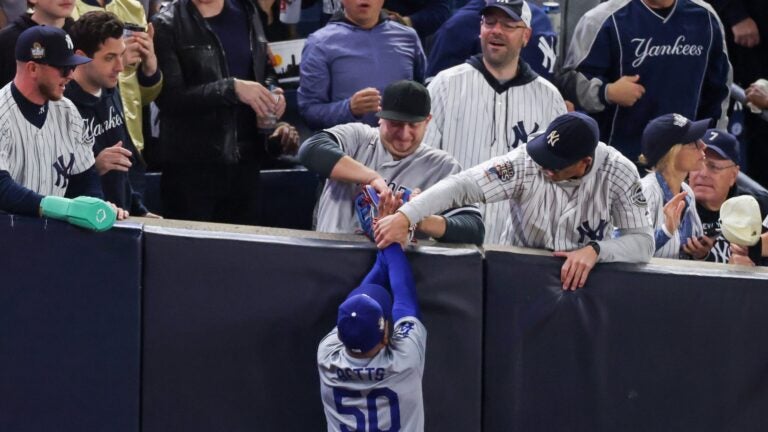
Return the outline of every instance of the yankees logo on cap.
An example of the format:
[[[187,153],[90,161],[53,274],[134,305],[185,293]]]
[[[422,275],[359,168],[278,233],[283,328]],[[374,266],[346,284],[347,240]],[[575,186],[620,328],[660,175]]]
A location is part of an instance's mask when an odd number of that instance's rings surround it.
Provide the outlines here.
[[[531,20],[532,14],[530,8],[526,2],[522,0],[486,0],[486,6],[481,11],[481,15],[484,15],[488,12],[494,9],[500,10],[514,20],[522,22],[529,28],[531,27]]]
[[[68,34],[63,30],[56,27],[40,25],[31,27],[21,33],[16,43],[15,52],[15,57],[17,61],[28,62],[32,62],[54,66],[76,66],[84,63],[91,62],[90,58],[77,55],[74,54],[74,46],[72,41]]]
[[[691,143],[703,138],[709,126],[710,119],[706,119],[693,122],[681,114],[672,113],[660,116],[650,121],[643,131],[641,142],[642,154],[647,165],[653,167],[674,145]]]
[[[543,168],[557,170],[570,166],[585,157],[593,155],[599,139],[599,131],[598,126],[594,119],[584,114],[576,112],[569,112],[554,119],[543,134],[537,136],[530,140],[526,146],[527,152],[534,161]]]

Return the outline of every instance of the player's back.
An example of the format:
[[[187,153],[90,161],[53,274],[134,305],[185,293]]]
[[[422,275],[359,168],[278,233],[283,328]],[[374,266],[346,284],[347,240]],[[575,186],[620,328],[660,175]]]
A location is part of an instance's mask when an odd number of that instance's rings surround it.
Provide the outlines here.
[[[372,358],[357,358],[350,356],[338,338],[336,327],[321,341],[318,351],[318,367],[321,385],[321,395],[328,424],[328,431],[339,432],[343,430],[370,431],[386,430],[391,431],[424,431],[424,414],[422,392],[422,379],[424,368],[426,337],[426,329],[420,321],[413,317],[405,317],[396,322],[391,343]]]

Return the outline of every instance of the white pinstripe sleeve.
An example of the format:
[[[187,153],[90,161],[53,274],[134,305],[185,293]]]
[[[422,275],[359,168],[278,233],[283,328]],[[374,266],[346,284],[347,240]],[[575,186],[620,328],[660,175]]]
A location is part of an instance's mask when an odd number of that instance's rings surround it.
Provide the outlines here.
[[[618,164],[617,173],[610,178],[611,186],[611,192],[613,196],[611,200],[611,210],[612,224],[619,229],[630,229],[648,227],[650,223],[647,216],[648,207],[646,198],[635,167],[624,164]]]
[[[498,202],[507,200],[513,198],[519,197],[522,188],[524,175],[523,164],[525,158],[525,154],[520,147],[507,154],[494,158],[475,167],[469,170],[472,176],[484,193],[486,203]]]
[[[10,171],[9,159],[10,139],[10,133],[8,129],[4,125],[0,127],[0,170]]]
[[[73,148],[71,149],[75,156],[75,162],[72,168],[72,174],[79,174],[91,168],[95,162],[91,141],[86,138],[83,126],[84,122],[77,109],[72,102],[67,99],[62,99],[60,110],[55,111],[57,126],[70,134]],[[53,113],[52,109],[49,114]]]

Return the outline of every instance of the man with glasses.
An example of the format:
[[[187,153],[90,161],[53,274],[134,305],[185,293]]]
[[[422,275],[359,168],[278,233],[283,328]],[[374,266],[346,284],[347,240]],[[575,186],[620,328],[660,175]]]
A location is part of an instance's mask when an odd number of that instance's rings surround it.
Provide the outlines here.
[[[520,53],[531,37],[531,10],[523,0],[490,1],[481,11],[480,43],[482,53],[472,57],[465,63],[439,72],[429,85],[433,106],[433,117],[424,140],[426,144],[446,151],[457,159],[461,165],[467,167],[504,154],[527,142],[530,134],[544,130],[555,117],[566,112],[565,103],[555,87],[549,82],[535,73],[527,63],[520,58]],[[508,221],[509,209],[504,203],[485,206],[486,243],[502,243],[501,235]]]
[[[72,73],[77,66],[91,61],[91,59],[73,54],[73,43],[63,30],[50,26],[33,26],[20,35],[15,48],[17,76],[0,91],[0,210],[34,216],[46,213],[44,196],[67,197],[87,196],[100,198],[102,194],[98,176],[94,168],[94,158],[91,146],[84,136],[82,119],[72,102],[63,97],[65,87],[72,78]],[[117,209],[117,219],[124,219],[127,215],[123,210]]]
[[[584,114],[573,112],[557,117],[544,132],[506,155],[497,157],[441,181],[401,207],[395,214],[380,219],[375,230],[377,245],[380,249],[394,242],[404,242],[410,225],[451,206],[476,202],[506,202],[509,209],[512,223],[502,236],[505,244],[554,251],[554,256],[566,258],[559,275],[564,289],[574,290],[584,286],[589,273],[597,262],[648,262],[654,252],[654,239],[647,212],[647,204],[635,166],[615,149],[599,142],[598,123]]]
[[[731,197],[743,195],[754,195],[761,207],[761,214],[764,218],[768,213],[768,193],[764,190],[749,190],[738,181],[740,168],[737,162],[739,158],[739,144],[735,137],[724,131],[710,128],[706,133],[703,139],[707,146],[706,151],[706,161],[702,169],[690,172],[689,183],[695,194],[697,211],[703,225],[705,235],[716,241],[705,260],[713,262],[726,263],[730,262],[731,256],[730,244],[721,233],[720,224],[720,209],[724,202]]]

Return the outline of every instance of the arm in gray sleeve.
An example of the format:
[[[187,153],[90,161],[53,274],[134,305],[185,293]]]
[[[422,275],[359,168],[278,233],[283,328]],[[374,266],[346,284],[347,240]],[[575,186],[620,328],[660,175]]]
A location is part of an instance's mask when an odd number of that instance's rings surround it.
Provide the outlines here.
[[[299,151],[299,161],[310,170],[315,172],[326,178],[330,176],[331,172],[340,159],[345,155],[334,135],[327,132],[319,132],[308,139],[304,142]]]
[[[472,207],[466,207],[443,215],[446,221],[446,229],[444,234],[438,241],[446,243],[454,243],[473,244],[481,246],[483,242],[485,234],[485,229],[480,211],[476,208]]]
[[[414,200],[407,203],[399,209],[408,219],[411,224],[416,224],[429,215],[440,214],[447,209],[485,201],[484,193],[472,176],[474,168],[469,170],[447,177],[417,196]]]
[[[600,249],[599,262],[626,262],[645,263],[649,262],[655,251],[653,232],[649,226],[644,228],[624,229],[617,230],[618,237],[598,242]]]

